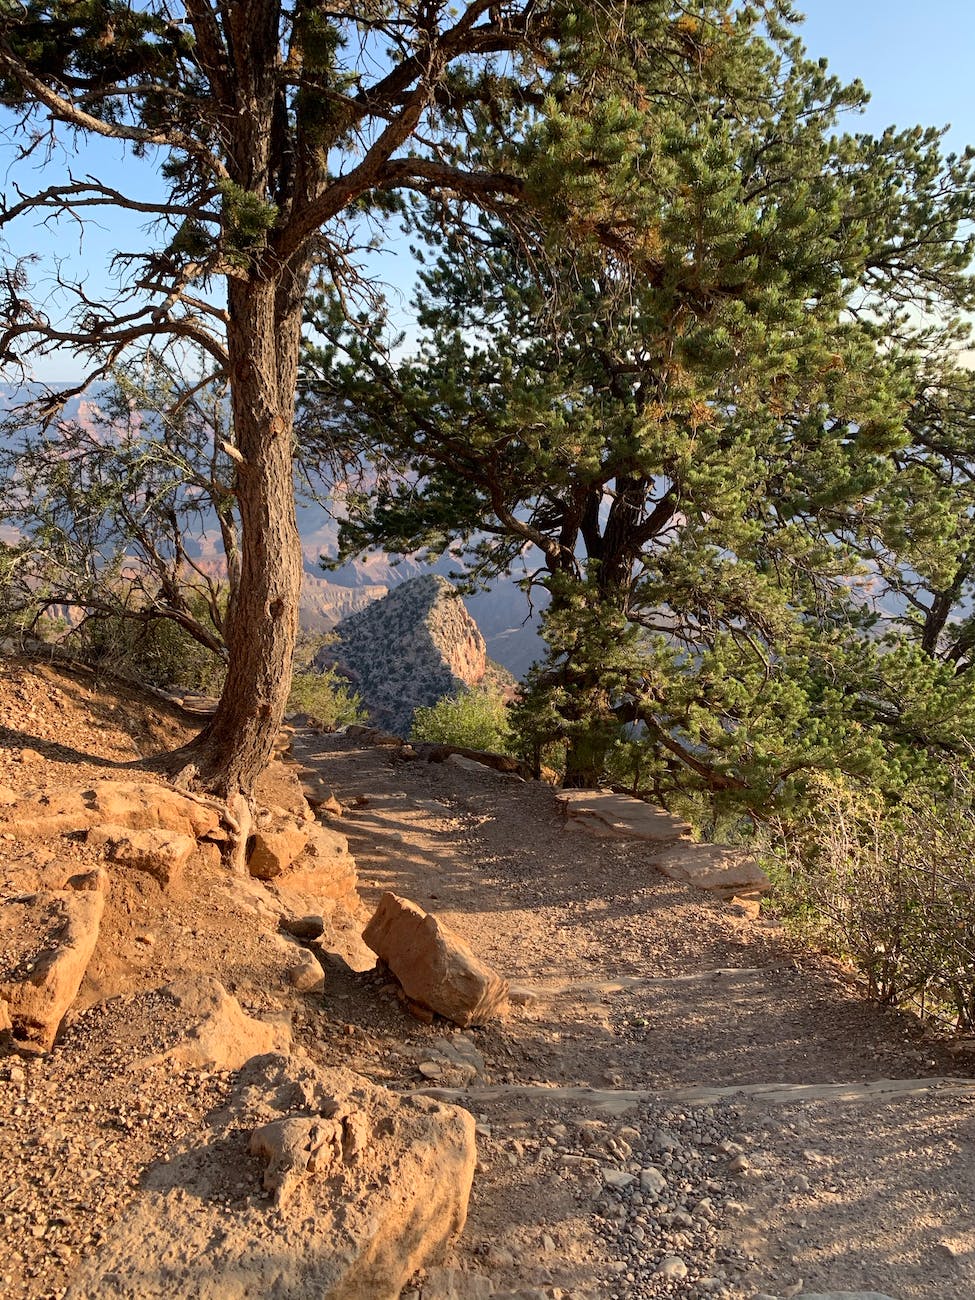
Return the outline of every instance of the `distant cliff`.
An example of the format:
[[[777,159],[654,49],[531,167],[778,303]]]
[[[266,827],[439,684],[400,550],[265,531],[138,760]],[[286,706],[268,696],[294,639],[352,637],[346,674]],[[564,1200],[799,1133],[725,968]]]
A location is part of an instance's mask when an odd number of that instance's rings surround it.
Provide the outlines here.
[[[434,704],[441,698],[505,674],[488,660],[484,638],[450,582],[441,576],[428,574],[405,581],[380,600],[342,620],[334,630],[334,639],[319,653],[315,664],[322,669],[333,666],[350,679],[361,695],[372,723],[406,737],[409,732],[415,708]]]

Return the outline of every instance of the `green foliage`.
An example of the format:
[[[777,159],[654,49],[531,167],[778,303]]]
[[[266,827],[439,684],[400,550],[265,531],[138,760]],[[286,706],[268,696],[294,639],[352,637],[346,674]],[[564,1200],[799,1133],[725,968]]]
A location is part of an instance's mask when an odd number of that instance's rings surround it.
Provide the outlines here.
[[[445,696],[433,706],[416,708],[410,738],[415,741],[449,745],[490,752],[507,754],[512,752],[512,735],[506,702],[502,694],[496,691],[473,690],[454,696]]]
[[[150,685],[179,692],[219,695],[222,689],[226,670],[223,659],[172,620],[162,618],[138,619],[133,609],[128,616],[111,614],[86,620],[60,640],[79,658],[119,676]],[[191,596],[190,601],[201,621],[206,622],[208,615],[203,603]]]
[[[886,1003],[907,1006],[970,1031],[975,1025],[975,790],[970,769],[958,764],[935,785],[913,789],[895,803],[841,781],[823,778],[815,782],[805,816],[764,830],[765,862],[775,884],[773,900],[789,927],[805,939],[853,964],[865,981],[870,996]]]
[[[236,266],[246,268],[255,254],[266,245],[268,231],[272,229],[278,216],[278,210],[275,204],[263,200],[259,194],[248,191],[228,180],[221,180],[217,185],[223,201],[223,225],[226,257]]]
[[[942,158],[937,130],[890,131],[878,138],[840,133],[841,115],[863,101],[862,87],[844,87],[791,42],[767,38],[753,13],[722,7],[658,31],[676,60],[627,61],[613,44],[585,114],[568,78],[524,142],[537,149],[528,176],[562,216],[539,260],[497,222],[477,218],[475,248],[443,223],[443,204],[427,209],[424,232],[431,249],[417,302],[421,335],[415,356],[392,365],[380,347],[381,323],[343,332],[326,298],[314,317],[328,346],[306,358],[330,420],[361,453],[382,448],[375,493],[350,497],[345,554],[377,544],[394,551],[465,549],[475,582],[518,566],[551,597],[541,625],[548,653],[531,675],[516,721],[527,750],[564,747],[567,782],[594,785],[617,769],[665,802],[698,804],[705,819],[802,811],[817,772],[843,773],[895,795],[975,737],[967,669],[975,625],[950,613],[974,586],[970,441],[974,389],[951,358],[964,334],[953,318],[973,302],[972,240],[965,215],[975,201],[973,155]],[[874,603],[888,590],[917,608],[897,627]],[[625,207],[631,222],[608,254],[605,230]],[[577,15],[580,32],[604,19]]]
[[[333,730],[348,724],[367,721],[367,715],[362,705],[361,697],[335,669],[331,668],[321,672],[309,670],[297,671],[293,674],[287,712],[306,714],[317,724],[328,730]]]

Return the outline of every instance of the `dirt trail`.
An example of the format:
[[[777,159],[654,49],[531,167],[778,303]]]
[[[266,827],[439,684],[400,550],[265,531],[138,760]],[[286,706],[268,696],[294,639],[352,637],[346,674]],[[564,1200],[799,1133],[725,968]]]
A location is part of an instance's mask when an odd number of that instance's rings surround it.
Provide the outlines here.
[[[900,1300],[975,1296],[975,1088],[973,1062],[925,1039],[914,1019],[863,1003],[828,964],[795,951],[772,923],[749,921],[710,896],[663,877],[654,869],[654,847],[571,829],[547,787],[455,765],[402,762],[391,751],[336,737],[299,734],[295,756],[320,772],[349,811],[340,823],[356,859],[367,904],[389,888],[436,912],[515,985],[515,1006],[504,1022],[462,1034],[412,1021],[376,974],[332,970],[322,1019],[346,1019],[345,1034],[328,1033],[313,1013],[302,1031],[315,1048],[393,1087],[441,1089],[478,1114],[481,1160],[468,1226],[448,1270],[416,1283],[425,1300],[493,1294],[576,1297],[783,1297],[834,1290],[882,1292]]]

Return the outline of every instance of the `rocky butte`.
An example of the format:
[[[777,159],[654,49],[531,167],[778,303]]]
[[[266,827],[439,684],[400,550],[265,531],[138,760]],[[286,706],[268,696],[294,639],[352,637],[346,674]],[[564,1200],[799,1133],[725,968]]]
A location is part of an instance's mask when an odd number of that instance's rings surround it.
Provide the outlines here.
[[[433,705],[444,696],[475,687],[506,674],[488,659],[484,637],[448,579],[430,573],[407,581],[376,602],[342,620],[335,629],[335,639],[320,651],[315,665],[322,670],[334,666],[352,682],[361,695],[371,723],[405,737],[409,733],[415,708]]]

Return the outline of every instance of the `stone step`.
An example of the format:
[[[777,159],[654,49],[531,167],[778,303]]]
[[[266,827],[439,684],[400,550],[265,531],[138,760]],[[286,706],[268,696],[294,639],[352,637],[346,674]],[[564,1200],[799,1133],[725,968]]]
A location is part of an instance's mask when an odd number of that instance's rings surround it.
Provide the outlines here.
[[[636,990],[642,991],[683,992],[698,986],[709,986],[733,987],[763,981],[769,970],[776,968],[731,967],[713,969],[676,976],[620,976],[608,979],[563,980],[547,979],[531,981],[514,980],[510,982],[510,995],[512,1002],[521,1004],[553,1000],[565,996],[599,996]]]
[[[582,828],[621,838],[638,839],[660,844],[672,843],[691,834],[692,827],[685,821],[641,800],[606,790],[561,790],[556,793],[556,799],[566,813],[569,825],[576,823]]]
[[[681,819],[639,799],[606,790],[563,790],[555,795],[566,816],[567,826],[588,831],[599,836],[643,842],[654,846],[657,851],[653,860],[658,869],[671,878],[729,898],[737,893],[762,894],[772,887],[767,875],[753,858],[741,848],[697,842],[691,839],[692,827]]]
[[[514,1100],[563,1105],[577,1104],[588,1109],[614,1115],[624,1115],[646,1104],[663,1105],[702,1106],[737,1097],[774,1104],[791,1104],[823,1101],[841,1104],[888,1100],[932,1094],[956,1097],[975,1094],[975,1078],[933,1076],[926,1078],[880,1079],[860,1082],[795,1084],[776,1082],[730,1085],[697,1085],[655,1090],[627,1089],[603,1089],[525,1084],[495,1085],[466,1088],[419,1088],[411,1091],[440,1100],[471,1107],[496,1101]]]

